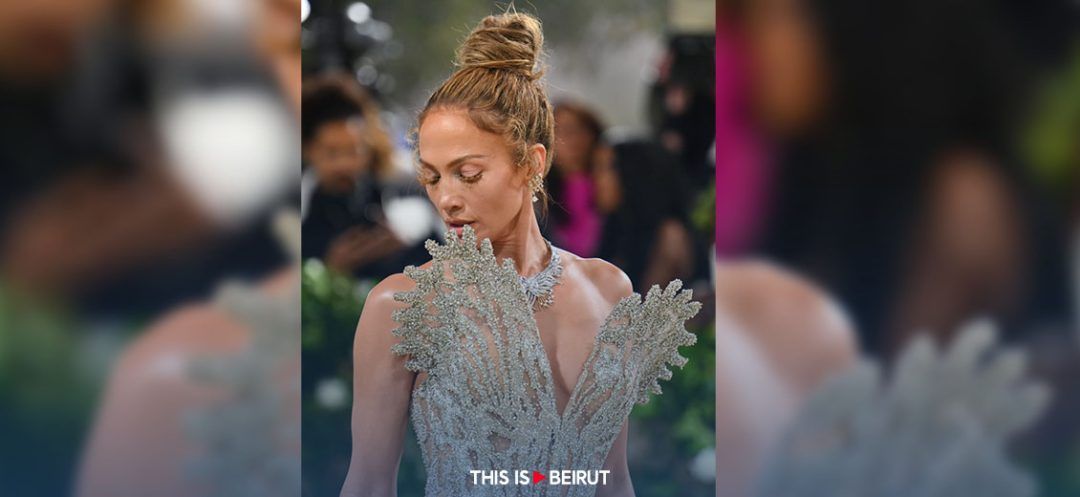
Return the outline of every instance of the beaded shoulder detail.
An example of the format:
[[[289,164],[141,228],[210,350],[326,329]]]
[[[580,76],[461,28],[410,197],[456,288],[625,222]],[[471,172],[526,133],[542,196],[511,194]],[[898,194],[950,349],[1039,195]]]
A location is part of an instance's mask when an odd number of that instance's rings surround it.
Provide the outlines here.
[[[678,352],[679,347],[695,345],[697,337],[685,329],[684,323],[699,312],[702,304],[692,300],[692,290],[682,290],[682,281],[677,279],[671,282],[662,291],[657,284],[651,288],[643,299],[636,293],[624,299],[613,310],[598,337],[599,341],[623,348],[628,348],[633,357],[639,359],[642,366],[641,377],[636,402],[644,404],[648,401],[650,394],[662,394],[660,380],[670,380],[673,374],[669,366],[683,367],[689,360]]]
[[[416,283],[412,290],[395,294],[394,299],[407,305],[393,313],[393,318],[400,326],[392,332],[402,340],[391,349],[395,354],[408,356],[406,366],[411,372],[438,373],[438,356],[454,338],[458,323],[446,320],[468,307],[465,303],[482,304],[475,298],[489,299],[483,310],[484,317],[495,310],[493,305],[501,304],[509,310],[529,308],[524,293],[512,291],[520,285],[520,278],[510,260],[504,260],[502,265],[497,264],[490,241],[486,239],[478,244],[475,232],[467,226],[460,238],[451,232],[446,235],[447,243],[442,245],[433,240],[426,240],[425,247],[432,257],[431,265],[426,268],[407,266],[403,273]],[[515,316],[519,320],[527,320],[522,311]]]
[[[468,482],[469,469],[600,469],[633,406],[661,392],[659,381],[672,378],[671,365],[682,367],[687,362],[677,348],[694,344],[697,338],[685,329],[685,321],[695,315],[701,306],[677,279],[662,290],[656,285],[643,297],[635,293],[618,301],[597,331],[591,352],[561,414],[557,407],[551,366],[540,339],[532,307],[511,260],[497,262],[489,240],[478,242],[475,233],[467,227],[460,237],[449,233],[445,245],[430,241],[426,245],[434,260],[426,268],[408,267],[404,273],[415,281],[414,289],[394,295],[405,306],[393,315],[399,326],[393,333],[400,339],[391,351],[405,357],[408,370],[425,374],[413,391],[410,413],[427,471],[426,496],[461,495],[547,495],[544,488],[517,485],[473,487]],[[592,496],[596,486],[557,487],[561,496]]]

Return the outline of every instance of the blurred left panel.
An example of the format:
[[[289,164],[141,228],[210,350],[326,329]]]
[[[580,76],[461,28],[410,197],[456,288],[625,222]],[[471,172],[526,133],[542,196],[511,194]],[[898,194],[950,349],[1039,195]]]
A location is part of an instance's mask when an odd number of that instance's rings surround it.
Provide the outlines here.
[[[300,480],[299,190],[300,2],[296,0],[37,0],[0,2],[0,495],[63,496],[298,496]]]

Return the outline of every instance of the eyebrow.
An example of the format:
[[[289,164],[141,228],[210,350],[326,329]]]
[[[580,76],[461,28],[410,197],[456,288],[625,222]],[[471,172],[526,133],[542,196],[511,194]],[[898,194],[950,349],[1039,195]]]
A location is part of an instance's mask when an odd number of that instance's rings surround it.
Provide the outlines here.
[[[480,158],[484,158],[488,156],[481,154],[469,154],[457,158],[449,162],[446,166],[447,169],[451,169],[464,162],[470,160]],[[418,157],[417,159],[422,166],[438,171],[438,168]]]

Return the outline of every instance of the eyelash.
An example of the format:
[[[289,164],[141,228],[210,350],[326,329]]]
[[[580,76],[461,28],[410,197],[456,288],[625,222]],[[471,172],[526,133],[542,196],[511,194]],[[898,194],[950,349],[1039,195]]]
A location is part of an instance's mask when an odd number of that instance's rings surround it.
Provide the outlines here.
[[[483,175],[482,173],[478,173],[468,176],[458,173],[459,178],[466,183],[473,184],[479,181]],[[421,174],[418,179],[420,183],[426,186],[430,186],[433,185],[439,181],[440,177],[436,175],[432,178],[425,177]]]

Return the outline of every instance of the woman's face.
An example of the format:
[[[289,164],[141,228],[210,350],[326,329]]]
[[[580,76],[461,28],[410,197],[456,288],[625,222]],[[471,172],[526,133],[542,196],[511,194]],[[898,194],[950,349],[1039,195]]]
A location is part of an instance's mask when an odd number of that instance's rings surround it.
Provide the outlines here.
[[[562,171],[570,172],[584,169],[589,160],[597,138],[575,112],[564,110],[559,110],[554,113],[555,121],[555,156],[557,165]]]
[[[797,134],[813,127],[820,118],[827,103],[827,74],[822,42],[805,3],[799,0],[765,0],[751,3],[747,16],[747,38],[749,42],[749,58],[754,95],[753,100],[758,116],[771,132],[783,135]]]
[[[317,173],[320,185],[329,192],[346,193],[353,189],[358,178],[368,169],[371,158],[371,152],[364,139],[363,123],[358,120],[343,120],[330,122],[320,126],[305,149],[307,160]]]
[[[452,109],[431,111],[421,124],[418,134],[419,169],[418,176],[430,199],[449,228],[459,234],[464,225],[471,225],[480,239],[506,240],[518,225],[532,212],[531,193],[528,183],[529,168],[514,164],[508,144],[499,135],[481,130],[473,124],[465,111]]]

